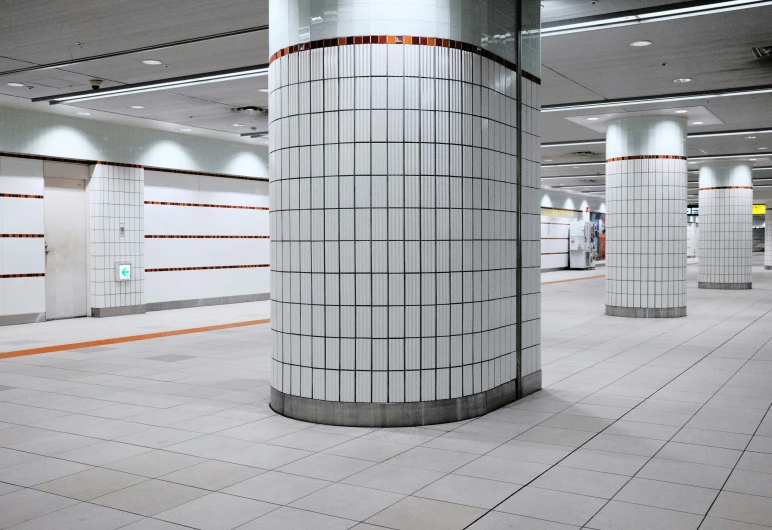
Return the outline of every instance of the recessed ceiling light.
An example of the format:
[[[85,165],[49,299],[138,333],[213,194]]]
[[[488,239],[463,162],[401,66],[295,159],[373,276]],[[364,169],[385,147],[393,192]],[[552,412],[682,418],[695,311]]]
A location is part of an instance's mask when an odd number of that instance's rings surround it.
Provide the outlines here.
[[[693,124],[691,125],[701,125],[705,123],[702,121],[695,121],[691,123]]]
[[[683,109],[679,110],[676,110],[675,113],[678,114],[683,114],[688,113],[688,110],[684,110]]]
[[[182,132],[189,132],[192,130],[188,128],[184,128],[179,130]]]
[[[758,147],[759,150],[766,150],[769,148],[765,147]]]
[[[544,159],[545,162],[550,162],[553,160],[551,159]]]
[[[86,116],[90,116],[90,113],[86,112],[77,112],[78,115]]]
[[[136,109],[145,109],[145,107],[141,105],[133,105],[129,108]]]
[[[758,161],[757,160],[756,158],[752,158],[748,160],[752,162]]]
[[[233,123],[235,124],[232,124],[233,127],[243,127],[243,124]]]
[[[580,169],[580,167],[578,166],[574,166],[571,168],[576,169]]]
[[[269,91],[270,90],[266,88],[262,88],[258,90],[260,91],[258,92],[268,93]]]
[[[688,83],[692,81],[692,79],[690,78],[678,78],[673,80],[674,83]]]
[[[596,121],[600,119],[597,117],[590,117],[586,119],[589,121]]]
[[[6,84],[11,87],[22,87],[26,86],[22,83],[16,82],[10,82]]]
[[[696,164],[696,162],[692,161],[687,162],[690,164]]]
[[[756,139],[758,137],[754,136],[746,136],[745,139],[750,140]]]
[[[654,43],[651,41],[646,40],[642,40],[640,41],[635,41],[630,43],[630,46],[635,47],[645,47],[650,45]]]
[[[163,64],[163,62],[158,60],[146,59],[148,60],[143,60],[142,63],[146,65],[152,65],[154,66]]]

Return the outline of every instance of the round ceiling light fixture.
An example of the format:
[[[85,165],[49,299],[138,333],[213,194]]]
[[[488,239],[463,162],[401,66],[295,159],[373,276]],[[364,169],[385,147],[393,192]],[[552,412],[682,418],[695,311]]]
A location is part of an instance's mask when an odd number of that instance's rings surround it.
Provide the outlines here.
[[[690,78],[677,78],[672,81],[675,83],[688,83],[692,81],[692,79]]]
[[[22,84],[24,83],[14,82],[10,82],[6,84],[11,87],[25,87],[26,85]]]
[[[769,148],[765,147],[758,147],[759,150],[766,150]]]
[[[652,45],[654,43],[651,41],[645,40],[641,40],[639,41],[635,41],[630,43],[631,48],[632,47],[644,47]]]
[[[86,112],[77,112],[78,115],[86,116],[90,116],[90,113]]]
[[[130,108],[138,110],[143,109],[147,108],[146,107],[141,105],[134,105],[130,106]]]
[[[756,158],[752,158],[748,160],[752,162],[758,161],[757,160]]]
[[[265,88],[260,88],[262,89],[258,89],[258,91],[264,93],[268,93],[269,91],[269,89]]]
[[[163,63],[163,62],[159,60],[148,59],[142,61],[143,64],[148,65],[155,66],[164,64]]]
[[[758,137],[754,136],[746,136],[745,139],[750,140],[756,139]]]
[[[179,130],[182,132],[191,132],[191,129],[187,128],[184,128]]]
[[[695,121],[691,123],[693,124],[691,125],[701,125],[705,123],[702,121]]]
[[[553,160],[551,159],[544,159],[545,162],[550,162]]]
[[[688,113],[688,110],[681,109],[674,112],[677,114],[683,114]]]
[[[245,126],[243,124],[235,123],[231,125],[234,127],[241,127]]]
[[[590,121],[596,121],[600,119],[601,118],[595,117],[588,117],[587,120]]]

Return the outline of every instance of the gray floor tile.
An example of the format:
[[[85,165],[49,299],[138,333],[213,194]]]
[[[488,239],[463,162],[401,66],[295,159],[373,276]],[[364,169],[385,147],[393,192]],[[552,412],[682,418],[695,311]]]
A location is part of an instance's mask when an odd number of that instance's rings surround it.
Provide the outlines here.
[[[616,501],[612,500],[595,515],[587,525],[587,528],[597,530],[697,530],[703,520],[702,516],[636,504]]]
[[[388,463],[393,464],[448,473],[456,469],[477,458],[474,454],[421,447],[417,447],[399,454],[388,461]]]
[[[105,441],[94,445],[57,454],[57,458],[63,459],[90,465],[100,466],[142,454],[152,451],[152,449],[123,443],[109,441]]]
[[[17,465],[39,459],[44,458],[39,455],[29,453],[0,447],[0,469],[1,469]]]
[[[181,355],[177,354],[167,354],[163,355],[148,357],[144,358],[147,360],[169,362],[175,362],[194,358],[194,356]]]
[[[150,516],[157,514],[211,493],[204,490],[157,480],[150,480],[131,487],[91,500],[91,502],[97,504],[141,515]]]
[[[344,457],[322,453],[317,453],[278,468],[279,471],[318,479],[337,482],[342,480],[374,465],[375,462]]]
[[[365,440],[360,438],[342,443],[324,451],[326,453],[341,456],[376,462],[381,462],[412,449],[411,445],[390,442],[372,441]]]
[[[413,497],[409,497],[391,506],[367,520],[374,525],[401,530],[432,530],[436,529],[451,530],[461,530],[483,515],[485,511],[477,508],[438,501]]]
[[[523,441],[515,439],[498,447],[489,453],[489,456],[553,465],[570,454],[573,450],[567,447],[556,445]]]
[[[311,455],[311,452],[259,443],[253,446],[218,458],[218,459],[233,463],[265,469],[274,469]]]
[[[684,462],[658,458],[654,458],[638,473],[637,477],[681,484],[707,488],[720,489],[728,477],[731,470],[729,468]]]
[[[718,494],[718,490],[639,478],[633,478],[613,499],[620,501],[639,504],[701,515],[705,515]]]
[[[454,471],[455,474],[501,481],[506,482],[523,485],[534,479],[550,467],[546,464],[508,459],[489,456],[482,456]]]
[[[0,469],[0,482],[5,482],[21,486],[29,487],[87,470],[91,468],[91,466],[54,458],[44,457],[13,466]]]
[[[486,514],[467,529],[472,530],[575,530],[580,528],[578,527],[537,519],[501,512],[491,511]]]
[[[317,530],[347,530],[357,524],[350,520],[339,518],[289,507],[282,507],[250,522],[239,528],[239,530],[308,530],[312,529]]]
[[[129,458],[105,464],[107,468],[152,478],[154,478],[204,462],[201,458],[183,454],[160,450],[154,450]]]
[[[193,439],[166,447],[166,451],[176,452],[190,455],[202,458],[217,458],[253,446],[252,442],[214,435],[208,435]]]
[[[602,431],[614,423],[614,420],[584,416],[571,415],[566,413],[560,413],[540,424],[543,427],[559,428],[583,431],[597,433]]]
[[[432,483],[415,493],[414,496],[486,509],[491,509],[516,492],[521,486],[516,484],[473,477],[450,474]]]
[[[292,507],[358,521],[363,521],[369,518],[402,499],[402,495],[343,484],[335,484],[305,497],[293,503]]]
[[[736,450],[703,446],[673,442],[668,442],[657,455],[660,458],[711,465],[726,467],[733,467],[740,458],[741,452]]]
[[[217,491],[256,476],[265,472],[265,470],[216,460],[210,460],[158,477],[163,480],[198,488]]]
[[[580,448],[569,455],[558,464],[561,466],[629,476],[635,475],[645,464],[649,459],[648,457],[612,452]]]
[[[519,491],[513,496],[500,505],[497,510],[509,513],[571,525],[582,526],[594,516],[607,501],[599,498],[536,488],[532,486],[527,486]]]
[[[5,495],[14,491],[18,491],[18,490],[22,489],[22,487],[6,483],[0,483],[0,496]]]
[[[0,496],[0,528],[5,528],[60,510],[78,503],[79,501],[30,489],[22,489]]]
[[[534,487],[609,499],[613,497],[628,481],[629,477],[625,476],[560,466],[555,466],[536,479],[532,484]]]
[[[301,430],[278,438],[272,439],[270,444],[316,452],[331,448],[352,440],[351,437],[315,431]]]
[[[662,440],[658,440],[615,435],[601,433],[587,443],[583,448],[597,450],[621,453],[649,457],[653,456],[664,446],[666,442]]]
[[[742,450],[746,447],[750,438],[750,435],[723,432],[701,429],[695,429],[686,427],[682,429],[674,436],[672,441],[682,443],[731,449]]]
[[[667,425],[620,420],[615,423],[605,430],[604,434],[618,435],[669,441],[681,428]]]
[[[709,512],[709,516],[760,525],[767,525],[772,519],[772,503],[769,498],[751,495],[722,491],[719,495]]]
[[[567,429],[561,429],[537,426],[521,435],[516,439],[519,441],[550,444],[575,448],[582,445],[595,436],[593,432],[578,431]]]
[[[768,497],[772,497],[772,475],[766,473],[753,471],[742,469],[735,469],[724,487],[725,491]]]
[[[772,454],[772,437],[764,436],[759,436],[757,435],[752,438],[747,448],[748,451],[768,453],[766,454]]]
[[[217,493],[213,493],[155,515],[155,517],[162,520],[202,530],[231,530],[272,511],[278,508],[278,506],[254,500]]]
[[[721,519],[713,517],[707,517],[700,527],[700,530],[768,530],[768,526],[755,525],[736,521],[732,521],[725,519]]]
[[[772,454],[756,452],[750,452],[748,451],[743,454],[738,462],[736,467],[739,469],[762,472],[768,474],[772,474]]]
[[[35,489],[83,501],[87,501],[148,480],[146,477],[100,468],[94,468],[35,486]]]
[[[409,495],[443,477],[444,473],[422,469],[395,465],[387,463],[379,463],[343,480],[343,483],[402,494]]]
[[[286,505],[326,487],[331,484],[330,482],[273,471],[269,471],[222,490],[223,493],[234,495],[267,502],[279,505]]]
[[[141,517],[133,514],[87,503],[80,503],[26,522],[14,527],[14,530],[112,530],[124,527],[141,519]]]

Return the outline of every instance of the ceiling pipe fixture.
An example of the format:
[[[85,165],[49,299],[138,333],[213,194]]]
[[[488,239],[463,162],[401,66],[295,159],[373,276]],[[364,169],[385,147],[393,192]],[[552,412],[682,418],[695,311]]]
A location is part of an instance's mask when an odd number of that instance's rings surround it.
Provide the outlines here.
[[[544,37],[604,29],[691,17],[772,5],[772,1],[754,0],[727,0],[715,2],[701,2],[696,5],[692,2],[684,2],[682,7],[663,8],[663,6],[646,9],[634,10],[611,14],[614,16],[601,16],[580,18],[572,21],[559,21],[543,25],[540,33]]]
[[[94,90],[37,98],[33,98],[31,102],[48,102],[52,105],[64,103],[70,103],[121,96],[140,93],[181,88],[204,84],[243,79],[268,75],[268,64],[252,67],[229,70],[162,80],[125,85],[103,89]]]

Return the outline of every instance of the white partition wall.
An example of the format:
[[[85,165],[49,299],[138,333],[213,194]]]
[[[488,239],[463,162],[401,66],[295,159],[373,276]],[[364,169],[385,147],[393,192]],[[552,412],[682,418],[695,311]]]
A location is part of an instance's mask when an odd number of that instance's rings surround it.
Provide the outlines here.
[[[765,240],[764,265],[766,270],[772,270],[772,203],[767,203],[765,218]]]
[[[149,309],[268,299],[270,287],[269,257],[270,251],[268,217],[268,182],[249,179],[186,174],[147,170],[145,174],[145,228],[146,304]]]
[[[607,131],[606,199],[607,203],[606,276],[606,315],[631,317],[677,317],[686,315],[686,159],[685,152],[686,118],[673,116],[637,116],[615,120],[609,123]]]
[[[517,51],[512,39],[488,39],[486,34],[512,35],[518,32],[514,1],[500,2],[481,15],[476,3],[398,3],[362,2],[350,10],[345,1],[312,6],[310,11],[289,0],[270,1],[270,151],[272,238],[272,325],[274,333],[272,408],[289,416],[322,423],[383,426],[432,423],[476,416],[516,399],[518,383],[526,394],[540,388],[539,321],[539,239],[538,36],[524,47],[522,93],[518,102]],[[527,22],[538,28],[540,3],[526,0]],[[337,8],[352,20],[320,16]],[[522,171],[518,175],[518,151],[522,153]],[[523,127],[518,131],[518,103]]]
[[[6,325],[45,320],[45,252],[44,229],[44,190],[43,161],[0,156],[0,325]]]
[[[698,247],[699,270],[698,283],[699,288],[714,289],[752,289],[752,217],[753,202],[752,163],[731,161],[711,162],[700,167],[699,188],[700,237]]]

